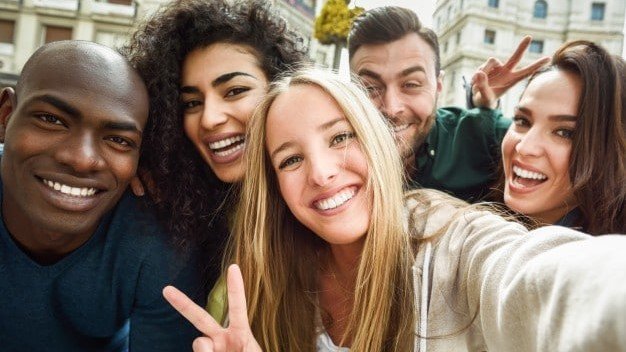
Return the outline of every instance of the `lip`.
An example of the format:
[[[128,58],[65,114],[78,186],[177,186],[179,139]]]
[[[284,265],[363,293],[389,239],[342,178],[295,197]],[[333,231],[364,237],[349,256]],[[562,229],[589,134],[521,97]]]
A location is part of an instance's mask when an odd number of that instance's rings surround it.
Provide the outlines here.
[[[325,192],[317,196],[314,200],[310,202],[310,206],[313,210],[322,215],[327,216],[332,216],[337,214],[341,212],[349,206],[357,196],[359,196],[361,188],[361,185],[355,184],[351,184],[349,185],[341,186]],[[319,201],[330,198],[347,188],[351,188],[352,187],[356,188],[353,197],[338,207],[326,210],[322,210],[317,208],[314,204]]]
[[[205,135],[201,139],[204,145],[207,154],[211,161],[217,164],[229,164],[238,161],[243,155],[245,149],[245,145],[246,141],[244,139],[243,147],[236,151],[231,154],[225,155],[219,155],[214,152],[209,146],[209,144],[233,137],[238,136],[245,136],[245,134],[240,132],[234,132],[230,133],[225,133]]]
[[[549,177],[543,182],[531,187],[521,187],[517,186],[514,182],[515,175],[513,171],[513,165],[529,171],[546,174],[538,169],[518,161],[512,161],[511,165],[509,168],[509,177],[507,177],[507,184],[510,192],[520,194],[526,194],[531,193],[536,191],[544,185],[545,181],[549,181]]]
[[[45,201],[46,201],[54,207],[67,212],[87,212],[97,207],[100,203],[105,190],[102,186],[95,182],[86,181],[82,182],[69,182],[61,178],[48,176],[46,177],[34,176],[42,195]],[[57,182],[75,187],[84,188],[96,188],[96,193],[90,196],[74,196],[65,194],[50,187],[43,182],[44,178],[51,181]]]

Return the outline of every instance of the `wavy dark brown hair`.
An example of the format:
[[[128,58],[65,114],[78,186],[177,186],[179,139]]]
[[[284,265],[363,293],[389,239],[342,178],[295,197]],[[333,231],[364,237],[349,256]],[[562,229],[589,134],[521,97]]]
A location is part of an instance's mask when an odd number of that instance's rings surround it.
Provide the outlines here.
[[[269,80],[305,59],[305,48],[299,35],[288,28],[286,22],[278,15],[278,11],[263,1],[183,0],[173,1],[166,5],[140,26],[129,44],[121,50],[144,79],[150,96],[150,118],[145,130],[140,163],[140,168],[146,171],[142,180],[148,186],[148,193],[156,201],[158,214],[172,234],[175,242],[183,248],[191,246],[203,249],[209,271],[215,273],[221,261],[221,255],[228,232],[226,200],[233,187],[220,181],[201,157],[184,133],[180,93],[181,70],[184,59],[191,51],[217,43],[228,43],[246,45],[256,53],[261,68]]]
[[[528,82],[548,71],[561,70],[571,73],[580,78],[582,85],[582,91],[578,107],[578,118],[572,138],[572,148],[569,164],[570,179],[581,216],[576,221],[574,225],[593,235],[612,233],[626,233],[626,65],[621,57],[613,56],[600,46],[592,42],[582,40],[567,43],[560,47],[553,56],[550,64],[533,75]],[[494,193],[496,200],[502,201],[502,192],[504,180],[502,176]]]

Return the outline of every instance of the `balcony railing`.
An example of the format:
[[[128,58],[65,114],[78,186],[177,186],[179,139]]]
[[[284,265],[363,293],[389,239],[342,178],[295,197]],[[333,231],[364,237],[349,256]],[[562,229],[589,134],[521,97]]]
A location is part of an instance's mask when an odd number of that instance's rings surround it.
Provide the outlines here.
[[[56,10],[73,11],[77,11],[79,7],[79,0],[33,0],[33,5],[38,8],[52,9]]]

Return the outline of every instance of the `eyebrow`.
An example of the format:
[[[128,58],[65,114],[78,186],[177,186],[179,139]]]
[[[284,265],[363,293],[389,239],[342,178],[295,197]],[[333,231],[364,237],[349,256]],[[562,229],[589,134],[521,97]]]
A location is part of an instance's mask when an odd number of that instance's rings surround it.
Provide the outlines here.
[[[334,119],[330,121],[324,123],[317,128],[320,131],[324,131],[329,129],[336,124],[342,121],[346,121],[346,118],[342,116]],[[270,158],[271,159],[272,159],[276,156],[275,155],[284,150],[294,145],[294,143],[290,141],[289,141],[282,144],[275,150],[271,153]]]
[[[141,130],[137,127],[137,125],[131,122],[104,121],[102,125],[105,129],[121,131],[126,131],[136,133],[141,136],[143,134]]]
[[[219,76],[211,82],[211,87],[216,87],[225,83],[229,81],[238,76],[245,76],[250,77],[258,81],[258,78],[250,74],[244,72],[236,71],[235,72],[231,72]],[[180,93],[198,93],[201,91],[197,87],[193,86],[184,86],[180,88]]]
[[[557,115],[551,115],[548,117],[550,120],[557,121],[569,121],[574,122],[578,121],[578,116],[574,115],[564,114],[559,114]],[[515,109],[527,115],[532,116],[533,114],[531,110],[523,106],[516,106]]]
[[[405,69],[400,72],[397,76],[401,77],[405,77],[415,72],[421,72],[426,73],[425,69],[424,67],[420,65],[416,65]],[[377,80],[381,80],[381,75],[368,69],[361,69],[356,73],[360,76],[365,76],[370,77]]]
[[[75,108],[66,102],[58,98],[51,95],[46,94],[44,95],[38,96],[32,99],[44,102],[51,105],[69,115],[74,118],[82,118],[82,115],[79,110]]]

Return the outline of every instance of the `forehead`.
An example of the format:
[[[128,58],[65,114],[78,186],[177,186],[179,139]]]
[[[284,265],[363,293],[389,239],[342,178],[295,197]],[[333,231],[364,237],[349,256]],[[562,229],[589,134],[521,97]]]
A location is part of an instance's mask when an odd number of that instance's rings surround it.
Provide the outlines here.
[[[359,73],[360,70],[366,69],[382,75],[394,75],[402,71],[407,68],[417,65],[423,66],[428,74],[435,74],[435,55],[434,51],[427,42],[416,33],[410,33],[393,42],[380,44],[370,44],[359,47],[351,59],[350,64],[352,71]]]
[[[197,81],[208,79],[210,80],[225,73],[239,71],[254,75],[257,78],[265,78],[265,75],[260,65],[260,61],[255,51],[251,48],[244,45],[224,43],[216,43],[202,48],[198,48],[192,51],[185,57],[182,68],[182,77],[183,85],[192,85]]]
[[[286,92],[280,94],[274,101],[269,109],[266,124],[268,143],[270,139],[287,137],[288,135],[314,132],[313,131],[326,122],[337,118],[343,116],[343,113],[336,101],[327,93],[318,86],[311,84],[303,84],[290,87]]]
[[[120,115],[133,120],[142,127],[146,124],[148,112],[148,97],[145,86],[139,77],[120,57],[118,61],[108,61],[104,58],[99,63],[92,60],[76,58],[72,61],[67,59],[51,60],[38,64],[32,68],[23,84],[18,97],[18,105],[29,104],[34,98],[44,95],[49,95],[64,101],[80,111],[85,116],[96,116],[103,115],[110,119]]]
[[[540,74],[530,81],[520,100],[520,105],[524,106],[536,104],[540,106],[542,110],[547,110],[552,107],[559,109],[565,109],[571,114],[576,114],[578,105],[582,90],[582,83],[580,77],[570,72],[559,70],[552,70]]]

